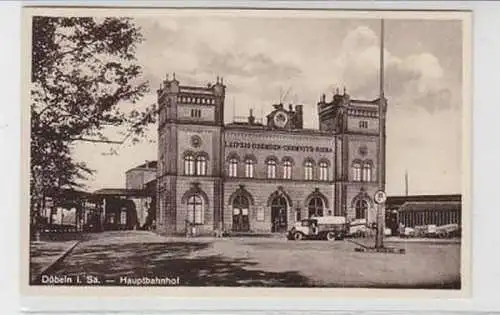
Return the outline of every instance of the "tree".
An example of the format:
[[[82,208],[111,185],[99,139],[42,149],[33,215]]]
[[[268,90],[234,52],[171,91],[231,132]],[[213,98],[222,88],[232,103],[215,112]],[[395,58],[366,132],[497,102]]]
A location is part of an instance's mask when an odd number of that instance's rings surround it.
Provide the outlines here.
[[[35,16],[32,23],[31,116],[31,197],[32,213],[37,213],[42,206],[46,195],[57,199],[63,189],[73,189],[80,186],[79,181],[93,172],[83,163],[77,163],[70,153],[76,141],[114,143],[118,141],[108,139],[103,132],[109,126],[122,127],[123,140],[130,139],[137,141],[139,136],[144,136],[148,125],[155,122],[156,107],[151,105],[141,112],[130,107],[149,91],[148,83],[140,80],[141,68],[137,63],[135,54],[137,46],[144,40],[139,28],[128,18],[53,17]]]

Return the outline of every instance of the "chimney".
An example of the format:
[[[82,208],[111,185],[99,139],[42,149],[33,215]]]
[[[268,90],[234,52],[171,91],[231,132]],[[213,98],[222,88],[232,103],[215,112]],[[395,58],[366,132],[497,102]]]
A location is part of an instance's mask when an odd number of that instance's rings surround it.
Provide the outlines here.
[[[295,108],[295,114],[296,128],[298,129],[302,129],[303,127],[303,105],[296,105]]]
[[[293,105],[291,104],[289,104],[289,112],[292,113],[293,111]]]
[[[251,125],[255,123],[255,117],[253,115],[253,109],[250,109],[250,111],[248,119],[249,124],[251,124]]]

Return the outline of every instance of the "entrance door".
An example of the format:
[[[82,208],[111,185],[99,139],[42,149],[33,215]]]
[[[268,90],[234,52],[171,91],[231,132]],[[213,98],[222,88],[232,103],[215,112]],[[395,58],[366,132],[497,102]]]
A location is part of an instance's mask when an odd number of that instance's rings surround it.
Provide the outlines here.
[[[271,232],[287,232],[287,212],[288,214],[287,207],[288,207],[286,199],[283,197],[276,197],[271,204],[271,221],[272,225]]]
[[[249,201],[245,196],[239,195],[234,199],[233,204],[233,223],[232,227],[233,231],[238,232],[247,232],[250,230],[249,217]]]

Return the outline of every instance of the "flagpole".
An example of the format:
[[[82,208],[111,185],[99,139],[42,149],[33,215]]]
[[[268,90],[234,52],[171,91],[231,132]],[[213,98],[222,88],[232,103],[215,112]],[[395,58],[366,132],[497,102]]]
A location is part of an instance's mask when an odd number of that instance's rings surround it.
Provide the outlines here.
[[[378,190],[385,193],[385,116],[385,107],[384,84],[384,19],[381,19],[380,30],[380,64],[379,75],[380,73],[379,82],[379,107],[378,111],[379,117],[379,146],[378,169]],[[384,242],[383,242],[385,226],[385,203],[383,202],[377,204],[377,226],[375,244],[375,248],[380,249],[384,248]]]

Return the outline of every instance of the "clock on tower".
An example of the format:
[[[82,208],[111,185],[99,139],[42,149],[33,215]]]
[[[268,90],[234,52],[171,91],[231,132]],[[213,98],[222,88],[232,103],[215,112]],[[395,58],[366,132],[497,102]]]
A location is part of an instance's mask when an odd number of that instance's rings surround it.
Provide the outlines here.
[[[275,126],[279,128],[284,128],[286,125],[289,119],[288,115],[287,113],[283,111],[280,111],[275,114],[273,119],[274,123]]]

